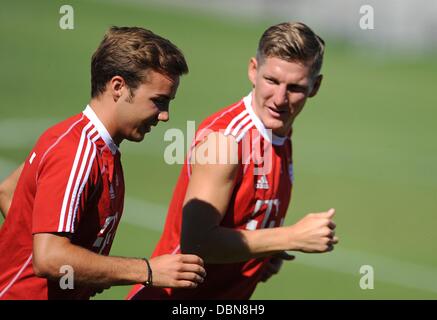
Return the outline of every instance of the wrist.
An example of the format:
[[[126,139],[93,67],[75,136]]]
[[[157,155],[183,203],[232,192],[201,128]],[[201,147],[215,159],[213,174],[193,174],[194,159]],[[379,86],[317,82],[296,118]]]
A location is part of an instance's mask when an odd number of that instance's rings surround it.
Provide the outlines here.
[[[286,228],[285,238],[286,244],[284,251],[301,251],[301,246],[300,248],[299,241],[297,235],[296,229],[294,225],[293,225]]]
[[[150,263],[148,259],[146,258],[142,258],[142,260],[146,263],[147,271],[146,279],[143,283],[144,286],[149,286],[147,287],[153,286],[153,271],[152,271]]]

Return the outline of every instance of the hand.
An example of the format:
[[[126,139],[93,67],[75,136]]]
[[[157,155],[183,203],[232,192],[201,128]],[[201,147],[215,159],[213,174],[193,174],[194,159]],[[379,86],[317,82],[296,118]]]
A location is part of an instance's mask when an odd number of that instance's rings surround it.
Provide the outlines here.
[[[265,266],[265,268],[261,276],[260,281],[265,282],[274,275],[277,274],[282,266],[284,260],[290,261],[295,259],[295,256],[287,254],[285,251],[281,251],[283,252],[278,253],[271,257]]]
[[[290,237],[293,237],[290,241],[294,243],[295,250],[301,251],[307,253],[321,253],[331,251],[334,249],[334,245],[338,243],[339,239],[335,235],[335,230],[336,226],[332,219],[335,213],[335,209],[330,209],[329,211],[320,213],[313,213],[307,215],[295,224],[289,227]]]
[[[206,271],[203,267],[203,261],[199,256],[188,254],[179,254],[171,255],[167,254],[150,259],[150,264],[152,271],[153,279],[153,286],[158,287],[185,288],[196,288],[199,284],[203,282],[206,275]]]

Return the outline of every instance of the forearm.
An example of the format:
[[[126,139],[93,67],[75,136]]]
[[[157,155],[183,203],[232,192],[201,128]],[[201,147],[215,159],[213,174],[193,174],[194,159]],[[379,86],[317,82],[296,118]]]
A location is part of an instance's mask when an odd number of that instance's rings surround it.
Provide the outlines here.
[[[253,258],[257,258],[269,256],[285,250],[299,250],[285,237],[285,228],[273,228],[256,230],[252,231],[246,230],[232,229],[219,226],[204,234],[202,238],[198,240],[196,245],[194,246],[196,253],[202,257],[206,263],[229,263],[245,261]]]
[[[282,227],[252,230],[246,230],[234,228],[229,228],[221,226],[222,216],[220,210],[225,211],[223,204],[219,209],[207,202],[196,198],[192,198],[186,203],[183,209],[183,214],[181,234],[181,249],[182,253],[191,253],[196,254],[203,258],[206,263],[228,263],[245,261],[252,258],[256,258],[268,256],[286,250],[298,250],[291,227]]]
[[[182,252],[199,254],[207,263],[227,263],[245,261],[249,259],[269,256],[282,251],[299,251],[309,253],[321,253],[333,250],[333,245],[338,244],[338,239],[335,235],[335,224],[332,220],[335,210],[314,214],[308,214],[293,225],[274,228],[247,230],[234,229],[222,227],[218,222],[218,214],[214,212],[214,208],[206,203],[197,200],[195,206],[192,202],[185,210],[182,228],[181,241],[181,248]],[[195,224],[194,217],[198,217]],[[203,228],[195,227],[196,225]]]
[[[74,272],[74,283],[78,285],[84,285],[98,287],[107,287],[115,285],[124,285],[142,283],[147,280],[147,267],[145,262],[141,259],[103,256],[83,248],[71,244],[62,250],[56,250],[40,258],[44,259],[44,263],[39,264],[40,268],[36,270],[37,275],[52,279],[58,279],[63,275],[60,271],[62,266],[70,266]]]
[[[102,286],[104,287],[118,285],[125,285],[143,283],[147,280],[147,266],[144,260],[140,259],[119,257],[114,257],[99,255],[80,247],[74,247],[75,254],[63,257],[67,264],[71,265],[75,273],[75,281],[79,284],[84,284],[92,286]],[[58,264],[63,262],[59,261]]]

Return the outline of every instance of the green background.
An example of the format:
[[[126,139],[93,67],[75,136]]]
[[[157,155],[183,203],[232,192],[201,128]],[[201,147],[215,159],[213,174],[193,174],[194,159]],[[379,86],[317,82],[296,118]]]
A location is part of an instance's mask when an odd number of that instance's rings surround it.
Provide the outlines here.
[[[307,213],[337,208],[336,221],[340,243],[332,253],[321,255],[308,255],[297,253],[297,259],[283,266],[281,273],[256,289],[253,299],[435,299],[437,295],[437,161],[436,90],[437,60],[434,54],[382,53],[371,47],[354,47],[331,38],[320,30],[316,30],[328,43],[323,71],[325,78],[318,96],[310,100],[294,127],[294,147],[295,181],[293,197],[286,223],[293,223]],[[166,129],[179,128],[185,132],[186,120],[199,122],[213,112],[238,100],[251,90],[246,71],[249,58],[254,54],[259,36],[270,25],[281,21],[273,19],[257,20],[242,20],[142,4],[131,0],[130,4],[94,1],[71,1],[74,11],[74,30],[62,30],[59,26],[61,1],[10,1],[0,10],[0,62],[2,74],[0,78],[1,97],[0,110],[0,173],[3,178],[24,159],[39,135],[46,127],[82,110],[89,100],[90,84],[90,58],[107,28],[112,25],[142,26],[172,40],[186,54],[191,74],[182,78],[176,100],[171,105],[170,122],[159,126],[140,144],[124,142],[121,147],[123,156],[128,202],[126,209],[126,221],[121,223],[110,254],[122,256],[149,256],[160,236],[159,228],[180,169],[180,165],[167,165],[163,159],[164,148],[169,144],[162,139]],[[360,288],[360,268],[368,264],[374,269],[374,290]],[[130,287],[112,287],[96,299],[123,299]]]

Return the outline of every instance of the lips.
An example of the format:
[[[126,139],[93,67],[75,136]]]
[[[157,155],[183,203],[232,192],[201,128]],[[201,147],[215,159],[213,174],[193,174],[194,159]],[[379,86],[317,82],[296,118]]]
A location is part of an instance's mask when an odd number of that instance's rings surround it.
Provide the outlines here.
[[[283,110],[279,110],[275,108],[271,107],[267,107],[268,110],[271,115],[276,118],[279,118],[287,111]]]

